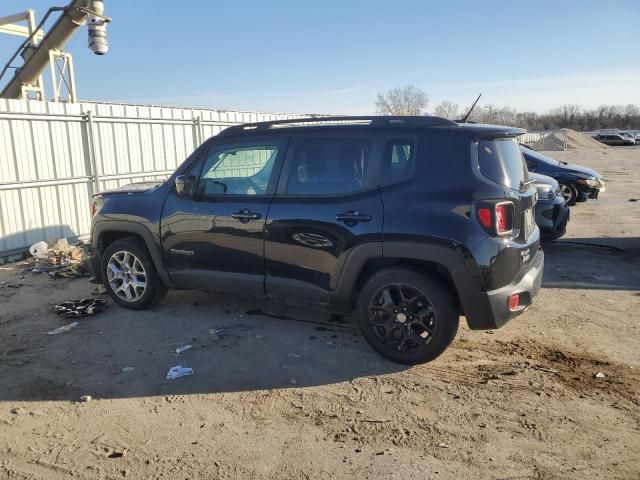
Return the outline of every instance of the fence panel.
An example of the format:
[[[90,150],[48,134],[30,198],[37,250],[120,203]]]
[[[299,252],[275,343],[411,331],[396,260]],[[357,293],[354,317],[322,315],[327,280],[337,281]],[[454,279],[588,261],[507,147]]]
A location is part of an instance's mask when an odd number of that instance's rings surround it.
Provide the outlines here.
[[[73,104],[19,100],[0,99],[0,263],[16,257],[36,241],[64,237],[72,239],[88,234],[90,221],[88,203],[93,193],[133,182],[164,179],[203,141],[231,125],[245,122],[295,118],[295,115],[239,112],[85,102]]]

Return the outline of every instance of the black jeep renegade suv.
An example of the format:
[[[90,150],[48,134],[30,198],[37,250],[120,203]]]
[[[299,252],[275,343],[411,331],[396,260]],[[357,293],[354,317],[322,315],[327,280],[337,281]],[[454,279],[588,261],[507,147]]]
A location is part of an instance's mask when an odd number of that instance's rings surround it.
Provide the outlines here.
[[[162,299],[170,287],[217,290],[320,306],[338,313],[353,314],[371,346],[388,359],[408,364],[430,361],[444,351],[456,334],[460,315],[464,315],[471,329],[495,329],[523,312],[531,303],[541,284],[544,258],[534,217],[536,190],[529,178],[517,140],[524,130],[501,126],[460,123],[434,117],[326,117],[311,119],[264,122],[230,127],[201,145],[164,184],[136,184],[96,195],[92,203],[91,262],[96,282],[103,282],[113,299],[126,308],[143,309]]]

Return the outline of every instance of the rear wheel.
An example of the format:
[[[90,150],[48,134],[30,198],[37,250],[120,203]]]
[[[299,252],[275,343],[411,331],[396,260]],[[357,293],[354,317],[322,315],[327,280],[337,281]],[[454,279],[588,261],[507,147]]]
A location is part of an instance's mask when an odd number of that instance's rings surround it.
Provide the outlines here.
[[[567,182],[560,182],[560,192],[565,199],[566,203],[570,206],[574,205],[576,201],[578,196],[578,192],[576,187],[572,184]]]
[[[139,310],[144,309],[162,300],[166,294],[167,290],[160,280],[154,265],[143,243],[134,237],[130,237],[115,241],[107,247],[102,257],[102,276],[104,280],[104,285],[111,297],[120,305],[126,308]]]
[[[396,362],[406,364],[418,364],[433,360],[445,350],[454,338],[458,328],[459,318],[448,291],[432,279],[412,270],[400,268],[382,270],[374,275],[366,282],[359,295],[357,309],[358,321],[363,334],[371,346],[379,353],[385,357]]]

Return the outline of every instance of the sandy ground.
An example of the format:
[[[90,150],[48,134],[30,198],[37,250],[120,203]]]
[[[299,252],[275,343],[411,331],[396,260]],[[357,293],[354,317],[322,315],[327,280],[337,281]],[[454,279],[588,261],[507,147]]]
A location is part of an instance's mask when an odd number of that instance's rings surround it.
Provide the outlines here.
[[[629,199],[640,199],[640,148],[613,148],[597,152],[555,152],[555,157],[596,168],[607,178],[607,191],[600,200],[574,206],[567,237],[545,248],[547,261],[543,288],[533,308],[497,332],[471,332],[463,325],[449,351],[431,364],[409,368],[393,364],[376,355],[352,329],[323,313],[286,308],[197,292],[174,292],[154,311],[134,313],[112,305],[104,312],[81,321],[77,329],[52,337],[43,333],[65,323],[51,312],[52,304],[90,295],[94,288],[84,280],[51,280],[39,275],[21,275],[18,265],[0,267],[0,279],[21,287],[0,286],[0,478],[30,479],[85,478],[229,478],[328,479],[332,478],[503,479],[640,479],[640,203]],[[168,368],[180,364],[194,368],[195,375],[166,382]],[[240,336],[217,338],[210,329],[241,325],[251,328]],[[194,348],[177,356],[173,350],[186,342]],[[78,402],[81,395],[92,395],[91,402]]]

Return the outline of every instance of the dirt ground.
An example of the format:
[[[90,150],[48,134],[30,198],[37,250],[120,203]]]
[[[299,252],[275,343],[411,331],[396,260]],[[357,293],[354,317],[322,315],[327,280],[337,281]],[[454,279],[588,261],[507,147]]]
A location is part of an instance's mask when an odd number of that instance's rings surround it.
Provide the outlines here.
[[[326,314],[199,292],[174,292],[154,311],[130,312],[111,304],[106,311],[80,321],[80,327],[54,337],[43,334],[66,323],[52,312],[52,304],[89,296],[95,288],[84,280],[51,280],[42,275],[21,274],[17,264],[0,267],[0,317],[0,478],[22,479],[93,478],[193,479],[261,478],[294,479],[385,478],[412,479],[640,479],[640,201],[640,148],[624,147],[595,152],[553,152],[556,158],[596,168],[607,179],[607,192],[599,199],[573,207],[567,236],[546,248],[545,282],[533,308],[498,331],[471,332],[462,321],[459,334],[445,354],[430,364],[408,368],[388,362],[373,352],[349,326]],[[167,382],[164,376],[173,365],[192,366],[195,375]],[[209,330],[230,326],[232,335],[219,338]],[[178,356],[173,350],[186,342],[194,347]],[[94,397],[90,402],[78,401],[83,394]]]

